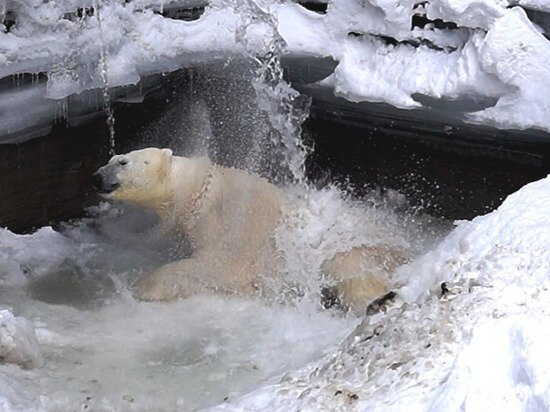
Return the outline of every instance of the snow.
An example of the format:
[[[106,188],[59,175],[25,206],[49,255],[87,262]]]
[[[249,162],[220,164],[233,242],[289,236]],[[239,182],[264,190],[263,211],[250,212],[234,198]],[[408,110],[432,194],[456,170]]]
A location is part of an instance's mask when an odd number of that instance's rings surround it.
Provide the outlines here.
[[[548,410],[550,406],[550,359],[547,355],[547,349],[550,342],[550,335],[544,326],[548,325],[548,314],[532,313],[528,317],[524,314],[482,323],[476,326],[471,339],[458,356],[451,374],[437,396],[432,406],[432,410],[455,410],[457,405],[462,405],[465,410],[536,411]]]
[[[511,7],[506,0],[435,0],[418,6],[415,1],[377,0],[366,1],[344,0],[330,3],[326,15],[308,10],[296,3],[265,0],[259,5],[264,12],[277,19],[279,33],[287,44],[286,54],[331,57],[340,62],[334,73],[320,85],[333,90],[335,94],[355,102],[367,101],[386,102],[402,108],[416,108],[421,104],[413,99],[414,94],[457,99],[465,95],[499,98],[496,105],[479,112],[466,114],[465,120],[509,128],[539,128],[550,131],[550,104],[548,59],[550,44],[519,6]],[[47,89],[36,117],[0,115],[8,121],[1,132],[19,133],[33,122],[40,123],[43,129],[51,112],[51,102],[98,87],[113,87],[137,84],[144,76],[209,62],[257,53],[265,53],[266,31],[258,24],[251,25],[251,8],[242,3],[231,3],[221,0],[212,1],[198,20],[184,21],[167,18],[153,11],[162,8],[164,1],[103,2],[99,13],[81,18],[63,18],[78,8],[93,5],[85,1],[50,2],[10,0],[6,7],[17,15],[17,24],[7,33],[0,33],[0,78],[23,73],[48,73]],[[456,23],[456,28],[442,28],[430,22],[423,27],[410,27],[414,15],[425,15],[428,19]],[[544,1],[526,0],[518,3],[533,9],[548,11]],[[107,69],[106,84],[101,74],[102,58]]]
[[[332,77],[325,80],[323,84],[334,88],[336,94],[353,102],[368,101],[387,102],[397,107],[406,108],[422,106],[412,98],[412,94],[419,93],[433,97],[456,96],[467,92],[490,96],[498,96],[506,90],[496,79],[483,71],[479,64],[475,47],[472,42],[467,43],[460,53],[440,53],[423,46],[418,49],[406,47],[396,52],[395,47],[382,45],[380,41],[361,39],[347,39],[347,47]]]
[[[424,7],[427,18],[457,23],[458,29],[452,30],[438,29],[429,25],[411,30],[410,23],[414,10],[411,2],[368,2],[362,3],[348,0],[332,3],[327,14],[321,17],[296,5],[283,5],[279,11],[280,31],[288,43],[290,52],[331,56],[340,62],[335,72],[320,85],[334,89],[335,94],[354,102],[368,101],[389,103],[402,108],[411,108],[421,106],[412,96],[417,93],[436,98],[445,97],[456,98],[470,94],[487,97],[499,97],[497,104],[480,112],[468,114],[466,120],[508,128],[539,128],[550,130],[549,117],[550,103],[547,90],[550,74],[547,63],[550,43],[519,7],[506,9],[507,3],[502,1],[431,1]],[[417,46],[406,42],[428,39],[437,49],[426,44]],[[388,36],[402,43],[388,45],[378,36]],[[356,32],[360,37],[348,35]],[[304,31],[297,27],[307,27]]]
[[[527,287],[544,283],[550,271],[550,211],[547,207],[550,203],[550,177],[527,185],[517,192],[509,196],[497,210],[487,215],[478,217],[470,222],[462,222],[442,243],[438,248],[430,252],[420,259],[401,269],[400,277],[407,279],[408,285],[401,289],[401,293],[406,301],[412,302],[438,288],[442,281],[453,282],[467,280],[483,285],[489,284],[493,287],[504,287],[509,284]]]
[[[546,100],[550,92],[550,79],[547,62],[550,57],[550,43],[534,26],[521,8],[516,7],[508,11],[504,16],[497,20],[480,45],[480,56],[483,67],[487,72],[495,74],[498,78],[506,84],[514,87],[514,91],[501,97],[495,106],[473,114],[472,118],[481,122],[493,122],[510,127],[531,127],[548,128],[547,121],[550,108],[550,101]]]
[[[537,10],[545,12],[550,12],[550,4],[545,0],[511,0],[509,5],[519,5],[526,8],[534,10]]]

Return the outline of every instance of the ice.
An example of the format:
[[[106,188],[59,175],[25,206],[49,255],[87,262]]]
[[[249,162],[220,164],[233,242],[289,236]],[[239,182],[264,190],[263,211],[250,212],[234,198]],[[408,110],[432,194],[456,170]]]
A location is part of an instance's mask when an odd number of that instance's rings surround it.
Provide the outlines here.
[[[19,284],[17,283],[25,282],[28,278],[40,276],[56,268],[68,257],[74,255],[76,250],[71,241],[49,227],[45,227],[30,235],[16,235],[6,229],[0,229],[0,258],[3,264],[0,268],[0,285]]]
[[[37,338],[32,324],[26,319],[22,317],[14,317],[10,311],[6,310],[0,310],[0,362],[17,364],[26,369],[30,369],[42,366],[44,362],[40,350]]]
[[[229,56],[237,49],[234,39],[236,17],[230,10],[217,7],[210,7],[199,20],[190,22],[167,19],[149,9],[144,9],[133,3],[123,5],[114,2],[102,5],[101,24],[107,62],[107,76],[111,87],[137,83],[142,75],[176,69],[190,64],[204,61],[204,55],[212,59]],[[59,99],[80,91],[101,86],[100,64],[101,46],[97,41],[99,34],[99,23],[96,14],[73,20],[63,18],[64,12],[76,10],[77,5],[70,2],[50,3],[13,1],[10,5],[18,17],[18,23],[12,31],[1,35],[0,78],[16,73],[44,71],[48,73],[48,98]],[[59,62],[52,67],[53,60]]]
[[[29,85],[20,87],[16,90],[0,91],[0,135],[14,134],[17,132],[26,132],[29,136],[45,134],[50,130],[48,126],[44,129],[33,130],[32,124],[44,125],[48,125],[56,116],[57,109],[55,101],[47,101],[44,97],[46,90],[46,84],[40,85]],[[23,106],[27,108],[26,110],[20,110]],[[25,125],[32,126],[26,129]]]

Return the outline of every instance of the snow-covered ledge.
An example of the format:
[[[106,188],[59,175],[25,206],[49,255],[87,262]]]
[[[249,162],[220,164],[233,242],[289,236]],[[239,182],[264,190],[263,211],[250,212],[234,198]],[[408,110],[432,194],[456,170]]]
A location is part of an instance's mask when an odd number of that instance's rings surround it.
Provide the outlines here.
[[[405,109],[422,106],[416,95],[453,98],[472,95],[497,101],[494,106],[466,114],[466,120],[508,128],[538,128],[550,131],[550,77],[547,63],[550,58],[550,43],[544,35],[544,29],[531,22],[522,6],[543,14],[550,10],[542,1],[525,0],[511,4],[505,0],[433,0],[425,1],[407,0],[333,1],[326,7],[305,7],[297,2],[258,1],[262,8],[278,18],[279,31],[287,43],[287,53],[300,56],[332,57],[339,62],[333,74],[320,83],[350,101],[386,102]],[[103,2],[99,14],[91,0],[68,0],[61,2],[44,2],[37,0],[8,0],[0,14],[4,23],[0,31],[0,78],[34,75],[36,80],[17,88],[4,81],[0,90],[0,135],[15,133],[35,121],[42,125],[50,119],[64,116],[65,98],[91,89],[135,85],[145,76],[242,54],[243,35],[247,46],[261,50],[267,41],[260,22],[247,20],[246,8],[221,0],[215,0],[207,4],[194,1],[137,0],[126,2]],[[13,107],[34,107],[23,114]]]

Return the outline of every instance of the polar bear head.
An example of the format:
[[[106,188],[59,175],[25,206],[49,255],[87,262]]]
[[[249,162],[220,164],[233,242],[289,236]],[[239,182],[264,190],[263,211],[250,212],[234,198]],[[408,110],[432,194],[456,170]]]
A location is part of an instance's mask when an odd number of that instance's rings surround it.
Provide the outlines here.
[[[120,155],[113,156],[107,165],[100,168],[92,177],[92,185],[105,198],[132,203],[137,206],[154,208],[161,202],[165,201],[170,194],[170,167],[172,160],[172,151],[168,149],[147,148]]]

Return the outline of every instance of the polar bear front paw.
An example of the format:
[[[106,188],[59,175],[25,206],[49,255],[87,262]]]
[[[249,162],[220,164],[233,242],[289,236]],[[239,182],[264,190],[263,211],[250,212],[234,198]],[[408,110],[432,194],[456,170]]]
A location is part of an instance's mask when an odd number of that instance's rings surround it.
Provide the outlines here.
[[[138,300],[149,301],[160,301],[167,302],[185,298],[198,293],[201,287],[197,279],[191,272],[194,265],[191,258],[181,261],[167,264],[154,271],[142,277],[136,282],[134,295]]]

